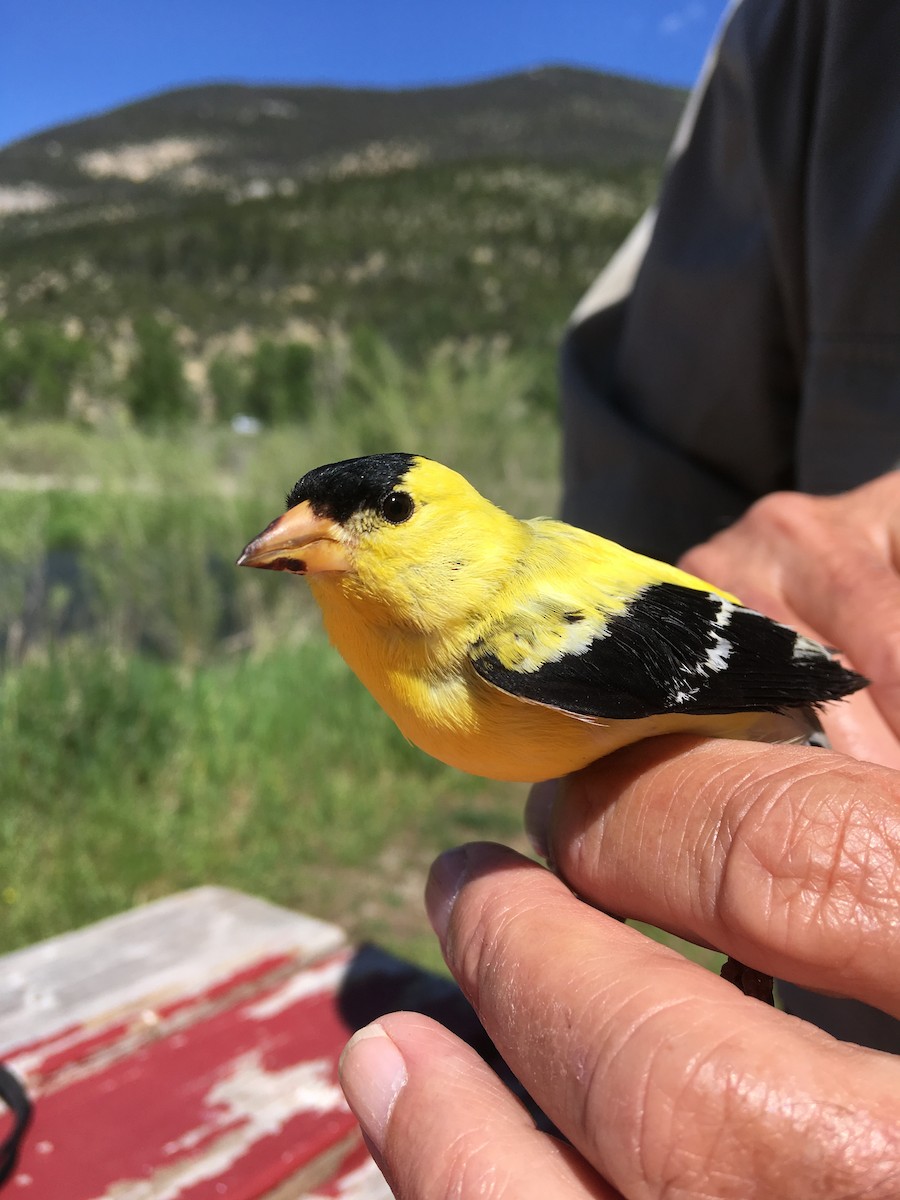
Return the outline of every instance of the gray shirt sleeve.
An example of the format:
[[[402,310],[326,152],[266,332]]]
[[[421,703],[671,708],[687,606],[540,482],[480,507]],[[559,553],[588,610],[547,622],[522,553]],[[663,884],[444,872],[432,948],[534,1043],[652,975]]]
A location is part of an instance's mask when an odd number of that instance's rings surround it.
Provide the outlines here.
[[[578,306],[560,356],[565,422],[565,517],[646,553],[670,560],[731,522],[761,495],[784,488],[823,493],[845,490],[900,464],[900,5],[867,0],[744,0],[734,8],[675,141],[659,203]]]

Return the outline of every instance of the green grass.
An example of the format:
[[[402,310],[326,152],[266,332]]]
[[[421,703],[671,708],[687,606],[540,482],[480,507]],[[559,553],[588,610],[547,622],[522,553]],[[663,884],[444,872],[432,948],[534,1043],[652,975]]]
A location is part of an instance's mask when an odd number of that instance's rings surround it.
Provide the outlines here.
[[[233,886],[344,924],[353,936],[374,938],[400,951],[426,936],[419,895],[428,861],[442,848],[472,835],[520,839],[521,788],[484,783],[443,767],[407,744],[319,635],[299,645],[205,665],[195,670],[76,644],[6,673],[0,681],[0,734],[5,750],[0,762],[0,937],[5,950],[178,889],[210,882]],[[398,897],[408,909],[412,884],[418,912],[392,913]]]
[[[520,819],[526,788],[471,778],[434,761],[406,742],[319,634],[300,644],[191,669],[131,655],[120,657],[77,642],[0,677],[0,796],[0,951],[5,951],[181,889],[209,882],[234,887],[338,923],[356,940],[372,940],[434,969],[440,966],[440,954],[425,917],[422,896],[428,864],[440,850],[470,839],[498,840],[527,853]],[[645,932],[713,968],[722,958],[643,925]]]

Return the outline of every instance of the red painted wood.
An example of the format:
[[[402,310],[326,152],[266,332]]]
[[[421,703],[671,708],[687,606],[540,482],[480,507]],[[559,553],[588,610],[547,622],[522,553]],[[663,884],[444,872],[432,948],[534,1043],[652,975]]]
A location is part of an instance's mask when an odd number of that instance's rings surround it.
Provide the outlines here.
[[[141,1043],[116,1058],[114,1040],[135,1037],[134,1022],[120,1022],[101,1031],[66,1032],[64,1049],[57,1037],[44,1049],[28,1047],[32,1077],[37,1083],[35,1120],[9,1193],[33,1200],[93,1200],[111,1193],[123,1200],[131,1194],[144,1200],[257,1200],[333,1147],[359,1136],[337,1084],[337,1060],[351,1031],[340,1014],[338,993],[352,953],[345,951],[271,984],[272,972],[285,972],[285,959],[262,959],[204,994],[168,1005],[157,1028],[146,1026]],[[366,1161],[361,1151],[344,1155],[347,1171]],[[338,1177],[322,1186],[339,1188]],[[316,1195],[341,1195],[317,1188]]]
[[[153,1034],[159,1035],[176,1019],[182,1024],[189,1023],[192,1013],[206,1010],[244,989],[250,990],[272,978],[284,975],[291,966],[297,968],[297,959],[290,955],[269,956],[239,970],[207,989],[154,1008],[143,1008],[131,1014],[128,1019],[118,1019],[93,1031],[77,1026],[70,1026],[48,1037],[16,1049],[5,1058],[26,1080],[30,1087],[36,1087],[62,1070],[87,1060],[104,1051],[124,1044],[127,1038],[141,1040]]]
[[[273,955],[262,959],[234,973],[215,985],[194,996],[188,996],[158,1007],[157,1012],[161,1019],[170,1017],[189,1009],[210,1004],[233,993],[238,989],[265,983],[268,977],[287,972],[283,969],[293,966],[296,970],[297,962],[295,955]]]
[[[98,1032],[79,1026],[71,1026],[57,1034],[15,1050],[6,1056],[6,1061],[17,1070],[31,1088],[39,1087],[42,1081],[51,1077],[65,1067],[90,1058],[101,1051],[119,1044],[133,1026],[132,1022],[120,1020],[106,1026]]]
[[[329,1198],[343,1198],[347,1196],[348,1177],[361,1174],[373,1165],[368,1151],[360,1136],[359,1141],[347,1154],[333,1173],[319,1185],[315,1187],[314,1200],[329,1200]]]

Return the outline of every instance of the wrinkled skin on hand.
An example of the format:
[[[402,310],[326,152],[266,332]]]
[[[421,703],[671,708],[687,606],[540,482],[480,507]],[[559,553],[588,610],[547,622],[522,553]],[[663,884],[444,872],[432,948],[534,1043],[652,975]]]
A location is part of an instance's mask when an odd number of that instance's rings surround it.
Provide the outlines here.
[[[472,1049],[421,1015],[394,1013],[355,1036],[342,1063],[342,1083],[376,1156],[400,1200],[489,1197],[519,1200],[663,1200],[889,1199],[900,1195],[900,1058],[834,1041],[820,1030],[744,996],[724,981],[597,910],[610,909],[715,945],[754,967],[818,989],[851,995],[900,1017],[900,773],[821,750],[673,737],[629,747],[564,781],[553,806],[541,808],[535,838],[548,849],[559,877],[509,850],[479,843],[439,858],[428,883],[427,903],[447,961],[509,1066],[570,1144],[539,1130]]]
[[[900,769],[900,470],[839,496],[817,497],[796,493],[773,493],[756,503],[736,524],[684,555],[679,566],[737,594],[743,602],[840,650],[846,661],[872,681],[872,687],[822,711],[823,724],[834,748],[863,759]]]

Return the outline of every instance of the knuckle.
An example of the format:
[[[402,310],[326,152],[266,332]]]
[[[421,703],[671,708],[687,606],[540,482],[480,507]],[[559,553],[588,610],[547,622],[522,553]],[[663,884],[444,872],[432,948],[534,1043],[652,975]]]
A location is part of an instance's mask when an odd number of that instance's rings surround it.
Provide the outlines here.
[[[883,515],[886,507],[892,510],[900,501],[900,470],[893,470],[865,483],[837,498],[846,502],[854,502],[860,506],[870,507]]]
[[[682,557],[679,564],[683,569],[727,587],[733,579],[762,582],[778,578],[797,548],[821,547],[829,542],[825,498],[794,492],[773,492],[759,499],[732,525],[707,541],[692,548]]]
[[[877,1088],[856,1090],[851,1083],[840,1095],[821,1096],[817,1071],[781,1072],[749,1051],[746,1038],[737,1032],[709,1046],[702,1055],[682,1059],[678,1086],[668,1086],[665,1108],[646,1108],[638,1149],[643,1177],[663,1195],[675,1197],[752,1195],[773,1200],[790,1195],[814,1195],[820,1200],[845,1200],[849,1196],[865,1195],[870,1200],[885,1200],[896,1195],[900,1169],[900,1131],[885,1095]],[[646,1093],[662,1092],[653,1076],[672,1072],[663,1055],[647,1077]]]
[[[900,627],[897,620],[897,604],[900,592],[893,577],[884,592],[882,601],[872,605],[868,613],[860,607],[860,620],[870,632],[877,631],[877,644],[872,646],[871,654],[866,656],[866,667],[873,679],[880,683],[900,684]]]
[[[746,526],[755,533],[761,530],[773,532],[792,541],[808,537],[811,529],[815,528],[823,519],[823,508],[826,502],[823,498],[793,491],[780,491],[767,494],[752,505],[742,519]]]
[[[723,555],[714,539],[692,548],[681,557],[678,564],[681,569],[700,578],[713,578],[723,565]]]
[[[731,931],[808,964],[829,965],[838,973],[851,969],[875,929],[883,951],[886,939],[900,940],[900,787],[888,771],[883,773],[884,788],[874,797],[869,776],[861,777],[860,767],[823,755],[827,761],[795,764],[770,777],[753,798],[730,833],[716,901],[717,915]]]

